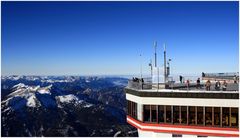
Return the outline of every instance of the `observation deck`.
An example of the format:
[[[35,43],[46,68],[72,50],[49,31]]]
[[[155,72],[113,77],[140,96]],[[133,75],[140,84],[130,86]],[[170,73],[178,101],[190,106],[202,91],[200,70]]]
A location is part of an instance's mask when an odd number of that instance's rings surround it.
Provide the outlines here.
[[[152,136],[156,137],[191,136],[198,137],[196,136],[238,137],[239,133],[239,84],[234,81],[230,80],[227,81],[227,88],[223,90],[221,86],[218,90],[215,87],[215,78],[211,82],[210,90],[207,91],[205,84],[206,81],[202,79],[200,85],[192,82],[188,85],[185,83],[176,83],[173,81],[165,84],[163,83],[152,83],[148,77],[143,79],[139,79],[139,81],[131,80],[128,81],[128,85],[125,89],[127,102],[127,122],[137,128],[140,136],[146,137]],[[220,80],[221,84],[224,82]]]

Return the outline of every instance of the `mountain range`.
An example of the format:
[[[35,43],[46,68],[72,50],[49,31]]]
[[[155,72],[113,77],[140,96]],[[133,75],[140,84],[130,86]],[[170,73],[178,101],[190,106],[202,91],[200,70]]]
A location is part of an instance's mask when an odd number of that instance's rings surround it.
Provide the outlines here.
[[[72,137],[81,136],[129,136],[127,137],[138,136],[137,130],[126,122],[126,100],[124,90],[124,88],[127,84],[127,79],[119,77],[79,76],[19,76],[13,75],[11,76],[2,76],[1,81],[1,136],[5,137],[10,136],[74,136]]]

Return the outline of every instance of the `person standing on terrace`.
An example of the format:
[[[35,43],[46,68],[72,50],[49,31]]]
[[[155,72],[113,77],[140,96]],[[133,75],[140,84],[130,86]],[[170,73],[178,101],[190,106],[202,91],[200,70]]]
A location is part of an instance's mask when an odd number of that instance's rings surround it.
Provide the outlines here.
[[[218,81],[216,81],[215,88],[215,90],[219,91],[221,86],[221,83]]]
[[[189,90],[190,84],[189,78],[186,82],[187,86],[187,90],[188,88]]]
[[[199,89],[201,87],[200,84],[200,77],[199,79],[198,77],[197,82],[196,88]]]
[[[180,83],[182,83],[183,78],[180,74],[179,79],[180,79]]]
[[[223,91],[226,91],[227,87],[227,83],[226,80],[224,80],[222,88]]]
[[[211,83],[209,79],[206,83],[206,90],[209,91],[210,91]]]

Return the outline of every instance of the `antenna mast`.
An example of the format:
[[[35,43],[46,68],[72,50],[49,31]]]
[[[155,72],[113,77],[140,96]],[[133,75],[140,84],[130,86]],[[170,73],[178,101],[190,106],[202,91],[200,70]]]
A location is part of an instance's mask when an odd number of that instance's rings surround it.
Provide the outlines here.
[[[154,42],[155,54],[155,67],[157,67],[157,55],[156,51],[157,47],[157,41]]]
[[[140,78],[142,78],[142,55],[140,53]]]
[[[167,79],[167,75],[166,64],[166,46],[164,42],[164,83],[166,84]]]

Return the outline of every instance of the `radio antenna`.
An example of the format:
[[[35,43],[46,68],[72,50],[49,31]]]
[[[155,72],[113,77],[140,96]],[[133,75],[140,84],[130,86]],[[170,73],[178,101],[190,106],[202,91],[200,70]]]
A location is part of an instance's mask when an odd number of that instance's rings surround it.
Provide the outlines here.
[[[156,53],[157,49],[157,41],[154,42],[155,55],[155,67],[157,67],[157,51]]]

